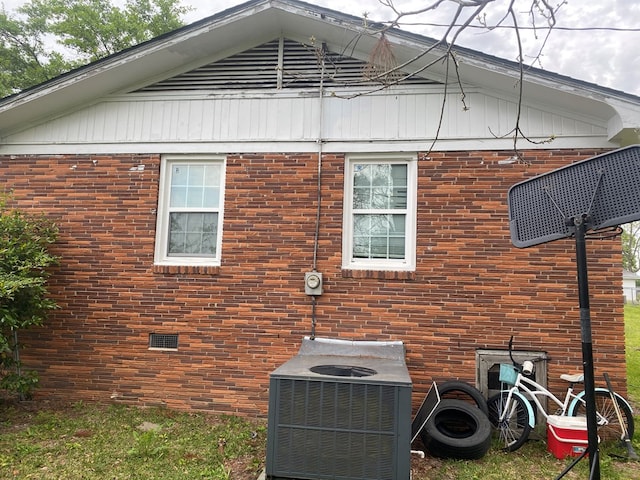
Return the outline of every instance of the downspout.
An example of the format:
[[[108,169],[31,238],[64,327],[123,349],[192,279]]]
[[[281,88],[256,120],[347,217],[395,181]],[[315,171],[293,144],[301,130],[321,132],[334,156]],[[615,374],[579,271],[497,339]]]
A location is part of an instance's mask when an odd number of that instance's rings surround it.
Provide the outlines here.
[[[324,60],[326,46],[323,42],[319,55],[320,65],[321,69],[320,74],[320,80],[318,94],[319,101],[318,118],[318,137],[316,141],[318,148],[317,171],[317,205],[314,238],[314,246],[312,266],[312,271],[317,272],[317,259],[318,255],[322,196],[321,191],[322,181],[321,183],[322,167],[323,141],[323,106],[324,86],[323,86],[325,70],[325,58]],[[317,321],[316,316],[316,311],[317,295],[311,295],[312,305],[312,322],[310,339],[315,339],[315,330]]]
[[[312,267],[313,271],[317,271],[317,261],[319,237],[319,232],[321,212],[321,198],[322,200],[321,189],[322,159],[323,147],[323,133],[322,129],[323,115],[323,83],[325,71],[324,53],[325,47],[323,43],[320,57],[321,65],[321,74],[319,88],[319,104],[318,115],[319,119],[318,128],[318,137],[316,141],[318,148],[317,175],[317,206],[314,245],[313,262]]]

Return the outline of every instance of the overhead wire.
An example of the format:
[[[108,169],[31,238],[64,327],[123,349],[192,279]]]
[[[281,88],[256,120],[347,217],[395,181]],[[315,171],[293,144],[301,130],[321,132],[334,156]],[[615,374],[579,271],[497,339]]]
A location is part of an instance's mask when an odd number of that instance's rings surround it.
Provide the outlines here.
[[[442,28],[459,27],[491,31],[492,30],[529,30],[533,31],[538,30],[544,30],[551,27],[553,30],[570,31],[593,31],[616,32],[622,32],[635,33],[640,32],[640,27],[600,27],[596,26],[582,27],[564,27],[556,25],[552,27],[536,26],[537,27],[517,25],[517,27],[512,25],[504,25],[504,24],[492,26],[486,25],[477,25],[471,24],[467,25],[457,24],[434,23],[424,22],[403,22],[401,26],[416,26]]]

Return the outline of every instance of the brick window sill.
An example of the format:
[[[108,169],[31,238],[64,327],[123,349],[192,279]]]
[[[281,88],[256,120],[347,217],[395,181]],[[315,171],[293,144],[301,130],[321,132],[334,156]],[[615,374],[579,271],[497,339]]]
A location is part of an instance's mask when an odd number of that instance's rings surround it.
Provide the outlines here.
[[[218,275],[220,272],[220,266],[185,265],[153,265],[153,273],[156,274],[174,275],[179,274],[206,275]]]
[[[416,275],[415,271],[387,271],[365,270],[360,270],[342,269],[342,278],[361,278],[387,280],[416,280]]]

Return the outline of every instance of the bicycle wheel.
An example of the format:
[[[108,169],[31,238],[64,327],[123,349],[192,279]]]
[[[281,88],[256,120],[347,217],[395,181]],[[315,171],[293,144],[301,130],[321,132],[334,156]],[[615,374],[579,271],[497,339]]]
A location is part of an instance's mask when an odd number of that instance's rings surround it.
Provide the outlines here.
[[[598,435],[601,442],[622,439],[622,431],[615,407],[608,391],[599,390],[595,392],[595,398],[596,410],[598,414],[606,419],[606,422],[598,420]],[[630,439],[633,438],[634,430],[634,422],[633,415],[626,402],[624,401],[616,394],[616,400],[628,433]],[[581,401],[576,403],[575,409],[568,413],[572,416],[586,416],[586,404]]]
[[[527,440],[531,429],[529,418],[529,411],[524,399],[513,394],[507,405],[508,392],[502,392],[490,398],[487,403],[488,407],[488,415],[490,422],[497,433],[500,444],[504,445],[503,450],[508,451],[514,451],[521,447]],[[506,409],[506,414],[504,420],[500,421],[502,414]]]

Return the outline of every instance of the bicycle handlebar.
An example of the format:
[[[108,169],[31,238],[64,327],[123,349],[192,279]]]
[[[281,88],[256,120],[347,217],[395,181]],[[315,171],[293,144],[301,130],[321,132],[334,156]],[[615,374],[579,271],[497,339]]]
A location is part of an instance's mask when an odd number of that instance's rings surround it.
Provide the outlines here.
[[[509,356],[512,362],[515,367],[519,367],[519,365],[514,359],[512,354],[513,346],[513,341],[514,337],[513,334],[510,338],[508,346]]]
[[[531,375],[535,366],[535,362],[542,360],[550,360],[546,355],[537,357],[531,358],[527,360],[523,363],[519,363],[514,359],[513,354],[513,344],[514,336],[512,335],[509,340],[508,347],[509,356],[513,365],[520,373],[524,373],[526,375]]]

